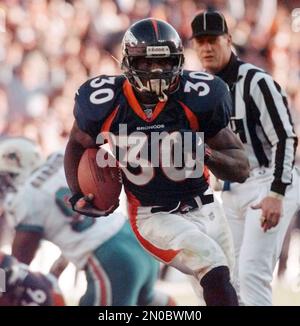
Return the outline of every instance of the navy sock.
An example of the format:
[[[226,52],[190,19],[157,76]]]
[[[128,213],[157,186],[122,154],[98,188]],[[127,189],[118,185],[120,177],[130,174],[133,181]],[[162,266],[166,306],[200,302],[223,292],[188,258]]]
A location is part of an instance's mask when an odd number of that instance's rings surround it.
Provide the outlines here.
[[[230,282],[230,275],[228,267],[224,266],[220,266],[213,269],[206,274],[202,279],[200,283],[203,288],[203,293],[204,299],[208,307],[209,306],[238,306],[238,300],[236,292],[234,288]]]

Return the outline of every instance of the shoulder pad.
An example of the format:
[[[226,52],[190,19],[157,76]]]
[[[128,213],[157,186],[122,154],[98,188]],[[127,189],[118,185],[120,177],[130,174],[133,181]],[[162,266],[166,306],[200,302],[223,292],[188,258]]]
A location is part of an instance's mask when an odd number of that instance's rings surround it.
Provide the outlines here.
[[[74,111],[73,113],[79,128],[84,132],[90,135],[95,141],[105,120],[118,105],[123,90],[122,86],[125,80],[125,76],[109,76],[103,75],[87,81],[87,82],[80,87],[76,94],[75,101]]]
[[[194,113],[198,119],[201,131],[205,132],[207,136],[211,137],[228,124],[232,106],[228,85],[218,77],[204,72],[192,71],[184,71],[181,81],[181,86],[180,99],[184,105]]]
[[[125,76],[112,76],[102,75],[89,80],[82,85],[78,90],[75,95],[75,99],[78,105],[85,110],[85,114],[86,114],[92,119],[97,117],[98,119],[106,113],[111,111],[115,106],[116,99],[122,90],[122,85],[125,79]]]
[[[182,92],[183,96],[182,101],[193,111],[198,112],[198,110],[204,111],[208,111],[214,108],[219,96],[223,96],[224,92],[228,91],[228,87],[219,77],[209,74],[205,72],[195,71],[184,71],[181,82]]]

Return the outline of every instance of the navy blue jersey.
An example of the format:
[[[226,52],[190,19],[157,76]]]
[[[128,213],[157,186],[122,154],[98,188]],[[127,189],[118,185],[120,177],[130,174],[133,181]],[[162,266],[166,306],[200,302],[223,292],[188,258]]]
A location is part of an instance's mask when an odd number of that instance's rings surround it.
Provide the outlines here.
[[[42,273],[29,271],[29,267],[26,265],[19,262],[13,257],[0,252],[0,269],[5,272],[5,291],[1,294],[0,292],[0,305],[37,306],[64,305],[64,301],[56,286],[56,281],[53,280],[53,277],[43,275]]]
[[[151,134],[155,133],[179,131],[179,130],[204,132],[205,139],[212,137],[228,125],[231,107],[231,99],[226,84],[217,77],[201,72],[185,71],[181,77],[178,89],[170,95],[167,102],[159,102],[153,110],[141,106],[136,97],[130,84],[124,76],[100,76],[88,81],[81,86],[76,96],[76,102],[74,112],[75,118],[80,129],[91,136],[96,141],[97,137],[101,131],[110,131],[115,135],[119,135],[121,124],[126,126],[128,135],[137,132],[143,132],[151,142]],[[172,202],[189,199],[202,193],[207,189],[208,185],[205,175],[197,178],[190,178],[180,177],[180,171],[175,169],[167,169],[160,166],[152,167],[149,162],[149,167],[133,166],[122,168],[125,190],[136,197],[142,205],[161,205]],[[179,176],[173,177],[176,172]]]

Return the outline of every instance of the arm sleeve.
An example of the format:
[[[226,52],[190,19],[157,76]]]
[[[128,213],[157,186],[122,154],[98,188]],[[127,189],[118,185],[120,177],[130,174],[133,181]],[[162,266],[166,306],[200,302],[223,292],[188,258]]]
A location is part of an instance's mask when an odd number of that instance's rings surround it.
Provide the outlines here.
[[[251,85],[251,96],[259,112],[260,123],[269,142],[274,147],[275,159],[274,179],[271,186],[271,190],[284,196],[286,188],[292,181],[292,171],[295,159],[295,153],[297,145],[297,140],[290,114],[286,97],[283,93],[279,85],[267,74],[263,74],[263,78]]]

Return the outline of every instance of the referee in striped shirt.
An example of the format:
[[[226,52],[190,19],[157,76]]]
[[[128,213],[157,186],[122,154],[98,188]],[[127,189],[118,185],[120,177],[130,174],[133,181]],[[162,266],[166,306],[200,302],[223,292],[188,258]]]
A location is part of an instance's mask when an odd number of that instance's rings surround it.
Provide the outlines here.
[[[224,209],[232,231],[234,239],[236,259],[235,282],[239,295],[241,304],[265,306],[272,305],[272,297],[271,284],[273,271],[279,256],[287,228],[295,212],[299,209],[300,201],[300,186],[298,173],[294,167],[295,152],[297,145],[297,139],[289,111],[286,95],[278,84],[263,70],[251,64],[239,60],[232,51],[232,42],[225,19],[221,13],[212,11],[199,13],[191,23],[195,48],[205,70],[222,78],[228,85],[232,96],[233,104],[231,127],[238,134],[246,149],[251,169],[250,176],[243,184],[225,182],[222,194]]]

